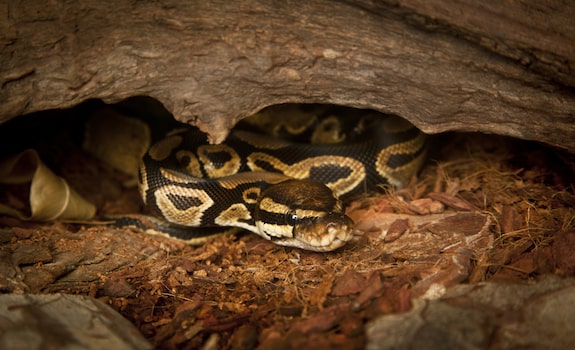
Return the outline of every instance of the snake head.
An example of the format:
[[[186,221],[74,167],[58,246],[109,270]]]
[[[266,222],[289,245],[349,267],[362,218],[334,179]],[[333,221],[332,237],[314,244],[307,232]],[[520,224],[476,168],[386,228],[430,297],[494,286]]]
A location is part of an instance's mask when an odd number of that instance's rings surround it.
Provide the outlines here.
[[[262,192],[256,210],[256,223],[259,235],[279,245],[295,247],[307,250],[322,252],[332,251],[346,244],[352,237],[353,221],[343,213],[341,202],[336,198],[331,190],[323,183],[310,180],[288,180],[274,185]]]

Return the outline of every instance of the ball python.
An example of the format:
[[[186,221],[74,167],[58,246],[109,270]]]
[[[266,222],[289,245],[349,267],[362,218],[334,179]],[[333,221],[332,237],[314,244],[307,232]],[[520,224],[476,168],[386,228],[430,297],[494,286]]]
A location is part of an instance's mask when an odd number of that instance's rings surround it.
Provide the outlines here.
[[[322,252],[334,250],[342,246],[352,238],[353,222],[344,213],[342,201],[383,183],[398,187],[404,186],[419,170],[424,160],[426,149],[425,135],[404,119],[371,111],[339,107],[334,113],[331,107],[321,105],[303,112],[297,107],[287,107],[287,114],[296,115],[291,124],[285,121],[286,107],[271,107],[241,123],[243,128],[233,129],[223,144],[206,144],[206,135],[193,127],[179,128],[171,131],[163,138],[152,145],[143,157],[139,173],[139,191],[146,205],[159,220],[153,220],[154,230],[196,245],[227,227],[245,229],[277,244]],[[336,113],[348,114],[345,118]]]

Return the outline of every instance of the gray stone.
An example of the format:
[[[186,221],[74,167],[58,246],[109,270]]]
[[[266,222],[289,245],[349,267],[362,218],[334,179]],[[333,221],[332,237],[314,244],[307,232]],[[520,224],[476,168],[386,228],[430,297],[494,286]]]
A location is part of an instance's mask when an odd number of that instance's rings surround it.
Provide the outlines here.
[[[33,350],[38,349],[153,349],[152,345],[146,340],[132,324],[111,308],[98,300],[89,297],[77,295],[53,294],[38,295],[28,294],[7,294],[0,296],[0,348],[8,350],[17,349]]]

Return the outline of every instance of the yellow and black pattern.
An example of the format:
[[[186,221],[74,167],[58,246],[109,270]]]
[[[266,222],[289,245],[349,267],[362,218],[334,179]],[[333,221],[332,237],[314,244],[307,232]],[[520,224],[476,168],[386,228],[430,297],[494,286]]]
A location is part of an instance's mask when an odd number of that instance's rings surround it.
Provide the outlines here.
[[[338,117],[329,110],[318,107],[304,117],[299,116],[296,126],[274,129],[273,133],[302,132],[299,136],[280,138],[245,130],[233,131],[224,144],[214,145],[205,144],[205,135],[193,128],[175,130],[152,146],[144,157],[140,170],[140,192],[147,206],[160,218],[179,227],[234,227],[249,230],[278,244],[317,251],[330,251],[340,247],[350,240],[353,223],[343,213],[342,198],[347,198],[383,183],[399,187],[404,186],[419,171],[425,156],[425,137],[418,129],[402,119],[369,111],[353,110],[357,114],[339,124]],[[190,231],[190,237],[179,237],[194,243],[202,239],[204,234]],[[311,143],[300,143],[302,136]]]

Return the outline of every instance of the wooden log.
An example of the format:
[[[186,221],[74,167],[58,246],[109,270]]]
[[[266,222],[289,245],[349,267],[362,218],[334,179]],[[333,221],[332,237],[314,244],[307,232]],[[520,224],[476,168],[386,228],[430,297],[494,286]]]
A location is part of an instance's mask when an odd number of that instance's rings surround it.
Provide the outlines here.
[[[34,1],[10,2],[0,7],[0,123],[18,115],[46,109],[70,107],[88,98],[99,98],[111,103],[136,95],[148,95],[161,101],[179,120],[197,125],[209,134],[211,142],[221,142],[236,121],[268,105],[286,102],[321,102],[368,108],[402,116],[430,134],[449,130],[486,132],[545,142],[575,152],[575,75],[575,2],[555,0],[499,2],[467,1],[382,0],[288,1],[246,0],[240,2],[163,0],[150,2],[88,0],[70,3]]]

